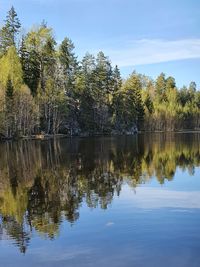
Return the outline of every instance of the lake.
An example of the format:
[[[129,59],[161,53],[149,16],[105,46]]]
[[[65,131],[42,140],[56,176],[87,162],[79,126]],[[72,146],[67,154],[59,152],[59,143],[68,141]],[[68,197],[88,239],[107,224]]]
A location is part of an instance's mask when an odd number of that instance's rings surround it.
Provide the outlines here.
[[[200,134],[180,134],[141,134],[137,136],[117,137],[76,138],[44,141],[25,141],[0,143],[0,267],[41,267],[88,266],[103,267],[124,267],[128,266],[145,267],[200,267]]]

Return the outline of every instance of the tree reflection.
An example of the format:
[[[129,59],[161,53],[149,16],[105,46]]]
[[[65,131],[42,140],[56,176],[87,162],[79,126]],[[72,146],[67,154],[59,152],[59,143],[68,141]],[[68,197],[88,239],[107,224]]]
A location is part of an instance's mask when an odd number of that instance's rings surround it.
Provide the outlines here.
[[[120,195],[122,184],[127,183],[134,188],[139,184],[147,182],[151,179],[156,179],[161,185],[167,180],[172,180],[178,166],[183,170],[188,170],[191,175],[194,173],[195,167],[200,165],[200,144],[198,135],[191,136],[170,134],[155,134],[133,137],[71,139],[48,141],[25,141],[0,144],[0,205],[1,223],[0,234],[1,238],[11,238],[19,248],[21,252],[25,253],[31,238],[31,233],[33,229],[46,238],[54,239],[59,233],[60,224],[64,219],[73,224],[79,217],[80,203],[85,202],[88,207],[106,209],[116,195]]]

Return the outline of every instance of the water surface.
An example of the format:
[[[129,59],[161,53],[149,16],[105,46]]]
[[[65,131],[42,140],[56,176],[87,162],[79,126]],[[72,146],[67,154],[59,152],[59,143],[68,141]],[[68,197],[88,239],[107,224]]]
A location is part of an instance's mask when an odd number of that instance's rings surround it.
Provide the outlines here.
[[[75,138],[52,141],[27,141],[4,143],[0,144],[0,266],[4,267],[75,266],[105,266],[116,267],[120,266],[155,267],[200,267],[200,134],[153,134],[124,137]]]

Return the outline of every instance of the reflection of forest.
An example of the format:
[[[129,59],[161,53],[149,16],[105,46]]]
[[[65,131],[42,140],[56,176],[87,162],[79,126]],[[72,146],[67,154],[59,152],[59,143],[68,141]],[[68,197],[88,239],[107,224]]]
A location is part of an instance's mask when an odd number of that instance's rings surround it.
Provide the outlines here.
[[[132,186],[148,181],[151,177],[155,177],[159,183],[164,183],[165,179],[172,180],[177,167],[188,170],[193,175],[194,167],[200,165],[200,144],[198,135],[175,135],[155,134],[135,137],[70,139],[44,142],[25,141],[14,143],[4,143],[0,145],[0,238],[12,238],[19,247],[21,252],[25,252],[31,237],[32,229],[49,238],[53,238],[58,234],[61,221],[65,219],[72,223],[79,218],[79,206],[84,200],[90,208],[94,208],[98,205],[105,210],[115,194],[119,195],[123,181],[127,182]]]

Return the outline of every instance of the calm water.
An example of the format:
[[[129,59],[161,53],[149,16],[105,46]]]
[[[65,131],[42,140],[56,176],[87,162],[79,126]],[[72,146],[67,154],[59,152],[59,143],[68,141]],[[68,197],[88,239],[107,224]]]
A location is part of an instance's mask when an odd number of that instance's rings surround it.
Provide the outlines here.
[[[0,144],[0,267],[40,267],[81,266],[114,267],[122,266],[151,267],[200,267],[200,135],[182,134],[170,135],[158,134],[134,137],[78,138],[53,141],[26,141]]]

